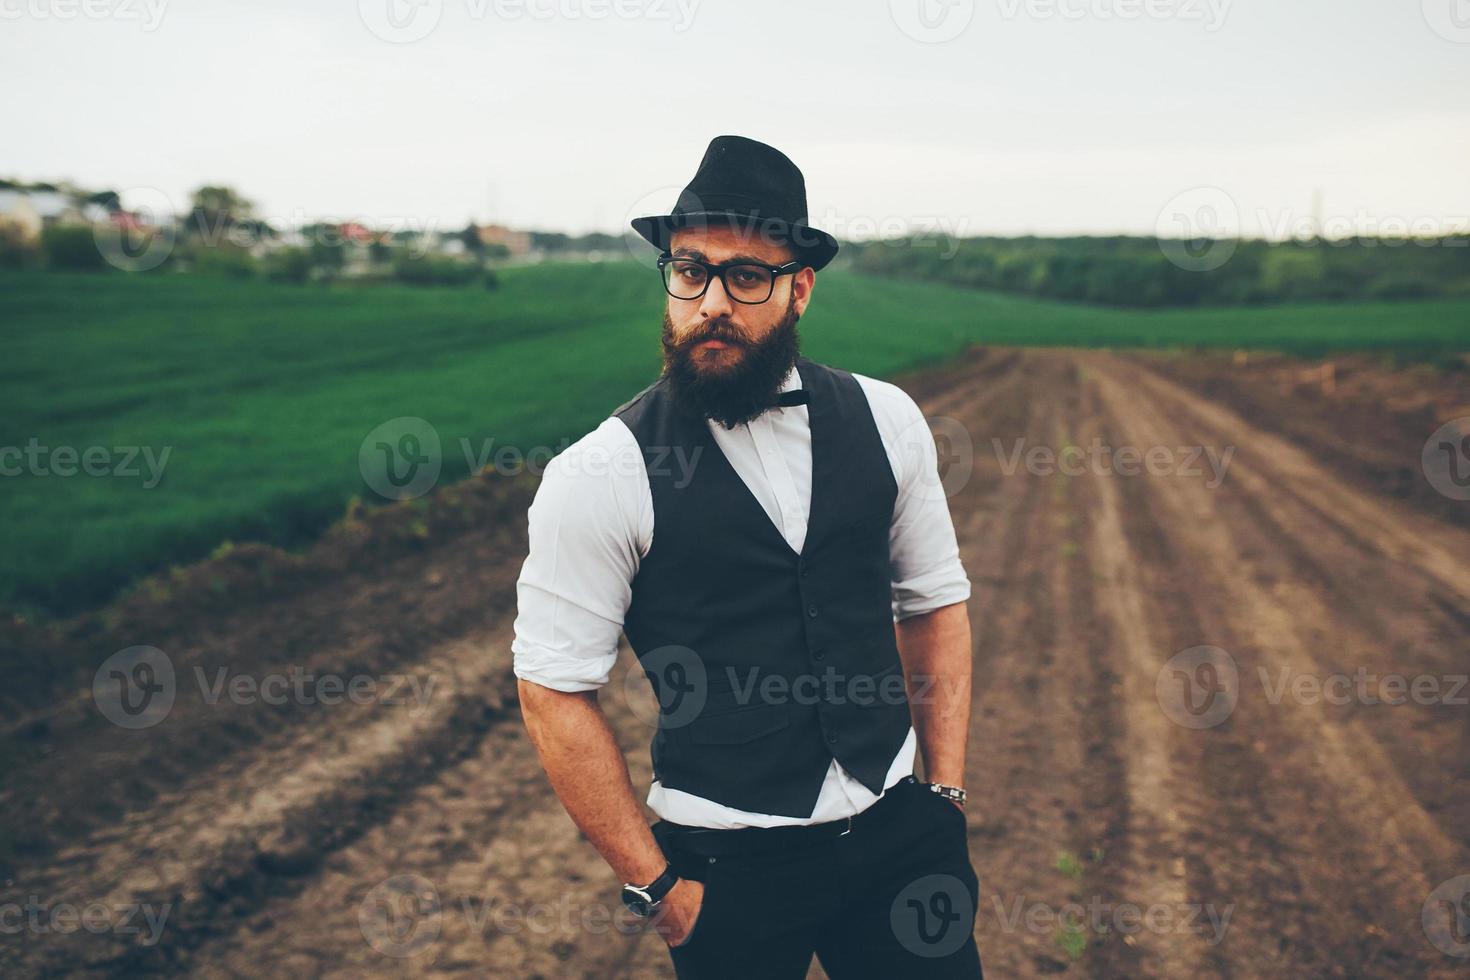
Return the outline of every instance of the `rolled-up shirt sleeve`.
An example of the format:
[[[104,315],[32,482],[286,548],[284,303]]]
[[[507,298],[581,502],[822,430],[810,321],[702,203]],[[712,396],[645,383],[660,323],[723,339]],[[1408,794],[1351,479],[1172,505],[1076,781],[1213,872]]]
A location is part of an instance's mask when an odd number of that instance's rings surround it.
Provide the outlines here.
[[[940,476],[934,435],[921,409],[907,393],[892,383],[862,378],[895,474],[898,490],[890,532],[890,559],[893,619],[898,620],[967,600],[971,593],[971,582],[961,561],[946,490]]]
[[[528,511],[528,552],[517,582],[517,613],[512,644],[513,668],[516,677],[564,692],[595,690],[608,682],[639,562],[647,548],[643,529],[651,524],[651,507],[641,453],[631,433],[619,419],[611,418],[550,461]]]

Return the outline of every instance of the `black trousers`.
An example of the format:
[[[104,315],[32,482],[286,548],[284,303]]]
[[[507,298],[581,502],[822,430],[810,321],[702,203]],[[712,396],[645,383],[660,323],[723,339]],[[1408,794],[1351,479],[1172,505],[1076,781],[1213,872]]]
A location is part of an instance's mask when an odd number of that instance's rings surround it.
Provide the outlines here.
[[[975,980],[983,976],[973,929],[979,883],[969,857],[965,815],[958,807],[912,779],[889,789],[845,835],[794,847],[712,856],[709,842],[720,834],[691,834],[680,826],[659,820],[652,830],[679,875],[705,882],[703,905],[688,938],[670,950],[678,980],[787,980],[804,980],[814,954],[832,980],[861,978]]]

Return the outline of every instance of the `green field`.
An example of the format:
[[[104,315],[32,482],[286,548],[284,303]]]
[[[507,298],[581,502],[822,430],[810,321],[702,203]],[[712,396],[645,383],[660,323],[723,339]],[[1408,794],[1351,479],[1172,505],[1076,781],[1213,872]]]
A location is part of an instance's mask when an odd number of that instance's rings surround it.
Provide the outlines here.
[[[0,275],[0,327],[5,337],[4,406],[0,429],[8,504],[1,515],[0,605],[62,612],[94,604],[149,570],[202,557],[224,540],[302,544],[342,513],[350,497],[375,499],[358,470],[358,453],[366,433],[392,417],[417,416],[432,422],[444,443],[444,482],[470,471],[460,444],[563,448],[658,375],[662,295],[654,274],[634,263],[506,269],[501,288],[305,287],[176,275]],[[824,271],[801,331],[806,355],[876,377],[944,357],[971,343],[1050,345],[1273,348],[1313,355],[1333,348],[1427,352],[1470,349],[1470,302],[1451,301],[1136,312],[1074,306],[943,286],[872,279]],[[116,465],[130,446],[169,453],[161,482],[149,488],[143,459],[133,460],[139,475],[45,475],[9,450],[33,445],[103,454]]]

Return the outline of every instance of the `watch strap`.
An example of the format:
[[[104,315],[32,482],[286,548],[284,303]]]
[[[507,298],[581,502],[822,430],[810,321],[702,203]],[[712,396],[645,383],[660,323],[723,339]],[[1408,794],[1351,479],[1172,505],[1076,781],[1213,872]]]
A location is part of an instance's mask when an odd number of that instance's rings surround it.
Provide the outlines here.
[[[648,896],[649,904],[657,904],[664,898],[678,880],[678,876],[675,872],[671,862],[660,875],[650,883],[646,885],[629,885],[629,886]]]
[[[964,806],[967,799],[967,793],[963,788],[932,782],[927,784],[929,790],[937,794]]]

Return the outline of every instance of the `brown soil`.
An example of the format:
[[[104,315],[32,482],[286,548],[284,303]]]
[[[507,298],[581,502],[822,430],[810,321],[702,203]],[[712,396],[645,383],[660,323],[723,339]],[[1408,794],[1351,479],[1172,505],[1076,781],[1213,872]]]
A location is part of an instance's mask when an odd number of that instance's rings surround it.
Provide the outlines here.
[[[1431,944],[1420,917],[1434,887],[1470,870],[1470,689],[1451,690],[1470,667],[1470,505],[1439,496],[1417,470],[1422,441],[1460,406],[1458,376],[1340,358],[1328,386],[1300,360],[979,349],[943,369],[898,378],[930,415],[959,421],[971,445],[946,443],[946,473],[959,473],[950,501],[974,595],[975,689],[969,770],[971,848],[983,891],[976,932],[990,977],[1452,977],[1470,968]],[[627,931],[611,874],[561,810],[519,725],[508,661],[528,489],[476,483],[405,517],[375,516],[381,548],[339,534],[291,566],[287,587],[219,590],[217,564],[186,572],[168,598],[139,598],[46,630],[13,624],[6,643],[87,666],[133,643],[165,648],[181,677],[175,709],[156,727],[128,732],[98,720],[85,671],[58,683],[66,696],[10,693],[0,830],[11,854],[0,882],[0,903],[168,907],[162,941],[146,946],[133,933],[23,930],[0,943],[0,973],[110,975],[158,971],[209,977],[338,976],[671,977],[661,940]],[[435,685],[422,703],[268,706],[207,702],[194,683],[194,667],[264,673],[294,665],[331,674],[402,675]],[[1219,481],[1203,459],[1200,473],[1045,472],[1011,464],[1014,449],[1088,447],[1095,438],[1112,447],[1154,447],[1235,450]],[[1237,672],[1216,690],[1234,709],[1208,727],[1189,727],[1164,666],[1178,653],[1208,645],[1210,666]],[[1396,705],[1277,695],[1282,676],[1319,682],[1364,670],[1368,695],[1390,674],[1435,679],[1440,698]],[[639,786],[648,782],[646,685],[636,678],[602,695]],[[382,530],[401,518],[416,529],[406,537]]]

